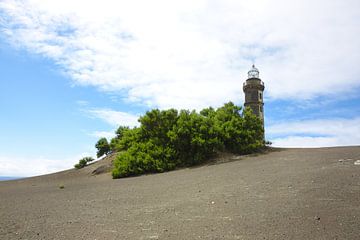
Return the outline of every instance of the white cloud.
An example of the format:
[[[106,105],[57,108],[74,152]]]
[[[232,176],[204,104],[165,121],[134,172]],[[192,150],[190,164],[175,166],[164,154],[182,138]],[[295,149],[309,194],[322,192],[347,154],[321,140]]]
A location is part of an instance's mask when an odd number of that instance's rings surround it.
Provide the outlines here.
[[[102,138],[104,137],[108,139],[109,140],[115,137],[116,136],[115,131],[115,130],[113,131],[96,131],[90,134],[90,135],[95,137],[98,138]]]
[[[305,148],[310,147],[308,148],[321,147],[340,146],[344,146],[344,144],[340,143],[337,138],[333,137],[310,137],[292,136],[288,136],[290,137],[278,138],[275,139],[271,142],[273,142],[273,146],[278,147],[296,147]]]
[[[129,100],[142,103],[152,107],[199,108],[210,105],[217,106],[229,100],[239,102],[243,100],[242,83],[246,77],[246,73],[254,59],[259,67],[269,96],[273,98],[289,98],[306,99],[318,95],[339,94],[360,86],[358,64],[360,60],[360,29],[358,25],[360,17],[360,2],[356,0],[308,0],[298,1],[272,0],[238,1],[228,0],[208,1],[204,0],[196,1],[185,0],[177,1],[153,0],[115,1],[50,1],[30,0],[26,1],[4,0],[0,3],[0,21],[2,32],[14,45],[54,60],[73,80],[75,84],[95,86],[105,91],[124,92]]]
[[[8,176],[25,177],[34,176],[52,173],[73,168],[74,164],[75,164],[83,157],[88,156],[92,156],[95,154],[86,152],[75,156],[64,158],[55,159],[39,156],[30,156],[26,157],[22,156],[8,156],[0,155],[0,176]]]
[[[76,104],[82,107],[87,107],[89,104],[89,102],[84,100],[78,100],[77,99]]]
[[[352,119],[324,119],[301,121],[277,124],[270,126],[266,129],[266,133],[270,136],[270,140],[272,141],[274,146],[287,147],[326,147],[333,146],[356,145],[360,145],[360,118],[354,118]]]
[[[139,116],[137,115],[130,114],[125,112],[116,111],[109,109],[93,109],[89,110],[85,110],[86,113],[90,114],[90,116],[98,118],[102,120],[115,127],[117,127],[121,125],[124,126],[134,127],[139,125],[138,120]],[[108,136],[110,135],[106,132],[96,132],[100,135],[106,133],[104,134]]]

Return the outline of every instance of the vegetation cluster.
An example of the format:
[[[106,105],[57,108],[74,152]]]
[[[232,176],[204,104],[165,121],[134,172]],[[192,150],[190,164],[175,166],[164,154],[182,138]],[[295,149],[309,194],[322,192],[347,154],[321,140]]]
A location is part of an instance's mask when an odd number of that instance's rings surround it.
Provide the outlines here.
[[[80,169],[85,167],[88,163],[94,161],[94,158],[90,157],[85,157],[81,159],[80,158],[79,163],[78,163],[73,166],[77,169]]]
[[[106,139],[100,139],[96,145],[98,152],[98,157],[111,151],[119,152],[114,164],[112,174],[113,178],[118,178],[149,173],[154,173],[168,171],[180,167],[184,167],[191,166],[202,163],[219,152],[224,151],[235,153],[244,154],[253,152],[264,146],[263,132],[263,128],[261,120],[253,114],[249,108],[242,111],[241,107],[230,102],[217,109],[211,108],[204,109],[199,112],[184,110],[178,111],[174,109],[164,110],[160,110],[156,109],[149,111],[143,116],[139,118],[140,127],[130,128],[122,125],[117,129],[115,138],[111,139],[109,144]]]

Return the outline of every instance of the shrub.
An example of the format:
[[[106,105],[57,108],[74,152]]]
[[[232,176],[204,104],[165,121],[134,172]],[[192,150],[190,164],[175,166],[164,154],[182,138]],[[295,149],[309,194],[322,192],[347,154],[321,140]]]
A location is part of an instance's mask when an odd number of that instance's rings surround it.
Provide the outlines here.
[[[177,164],[172,161],[174,158],[174,152],[169,148],[164,149],[161,146],[155,145],[150,141],[146,142],[140,143],[135,143],[126,151],[120,153],[117,157],[114,163],[114,168],[112,174],[114,178],[124,177],[128,176],[137,175],[145,173],[151,173],[162,172],[174,169]]]
[[[170,141],[176,153],[176,157],[179,159],[179,164],[184,166],[197,164],[202,162],[216,152],[216,150],[220,148],[221,144],[218,138],[218,133],[215,131],[213,121],[211,118],[198,114],[194,111],[191,112],[187,111],[181,111],[177,120],[172,129],[168,134],[170,137]]]
[[[220,108],[216,111],[215,119],[215,123],[218,127],[219,135],[223,143],[226,150],[235,153],[250,153],[263,146],[264,142],[263,137],[263,128],[261,120],[257,116],[253,114],[250,108],[245,109],[242,113],[240,113],[241,107],[239,107],[230,102],[226,104]]]
[[[100,139],[99,139],[95,146],[98,150],[97,152],[97,156],[98,158],[104,155],[104,154],[107,155],[109,153],[110,149],[109,143],[108,142],[106,138],[102,138]]]
[[[78,163],[73,166],[77,169],[80,169],[86,166],[87,164],[88,163],[94,161],[94,158],[90,157],[85,157],[81,159],[80,158],[79,163]]]
[[[94,161],[95,159],[91,157],[85,157],[82,159],[86,161],[86,163],[88,163]]]
[[[263,132],[263,128],[261,120],[252,113],[250,109],[246,109],[241,112],[242,108],[230,102],[217,109],[210,108],[204,109],[199,113],[194,111],[182,110],[179,113],[176,109],[164,110],[160,110],[156,109],[149,111],[139,119],[140,127],[131,129],[130,128],[121,126],[116,132],[117,136],[111,140],[110,148],[121,152],[114,162],[113,177],[116,178],[153,172],[161,172],[170,170],[180,166],[190,166],[201,163],[217,152],[224,150],[236,153],[249,153],[255,151],[264,145]]]
[[[128,129],[130,128],[124,128],[121,135],[117,135],[117,137],[113,138],[111,141],[110,145],[110,149],[113,151],[122,151],[126,150],[130,147],[132,143],[141,141],[140,140],[140,129],[138,128]]]

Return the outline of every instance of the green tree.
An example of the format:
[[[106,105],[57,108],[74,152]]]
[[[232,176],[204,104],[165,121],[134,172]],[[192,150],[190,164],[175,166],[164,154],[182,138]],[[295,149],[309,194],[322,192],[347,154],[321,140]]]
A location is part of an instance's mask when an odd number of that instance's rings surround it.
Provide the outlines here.
[[[191,166],[205,161],[210,157],[220,151],[227,151],[235,153],[249,153],[255,151],[264,145],[263,134],[263,128],[261,120],[253,114],[249,108],[242,111],[241,107],[230,102],[217,109],[209,108],[204,109],[198,113],[195,111],[181,110],[179,113],[176,109],[164,110],[160,110],[156,109],[149,111],[139,119],[140,127],[131,129],[127,127],[120,127],[116,132],[117,136],[111,140],[110,147],[118,151],[121,151],[114,162],[113,178],[130,176],[150,172],[161,172],[170,170],[180,166]]]
[[[124,147],[121,141],[125,135],[126,136],[129,133],[131,129],[127,126],[119,126],[119,128],[115,131],[116,137],[112,139],[111,140],[109,145],[110,149],[110,150],[115,151],[119,151],[124,150]]]
[[[243,112],[242,114],[243,118],[242,133],[242,137],[243,141],[239,141],[239,145],[240,153],[249,153],[253,152],[262,147],[265,145],[263,124],[260,118],[253,114],[251,109],[250,108],[246,108]]]
[[[213,119],[199,114],[194,111],[190,112],[188,111],[182,110],[179,115],[178,119],[172,130],[168,134],[171,138],[172,146],[176,152],[177,157],[181,165],[193,165],[199,163],[203,161],[215,153],[216,151],[221,145],[218,138],[218,134],[214,128]]]
[[[147,112],[144,116],[140,117],[139,121],[141,124],[140,128],[141,130],[141,135],[144,140],[152,140],[156,144],[163,145],[161,146],[166,146],[170,140],[167,134],[173,127],[176,123],[178,118],[178,111],[174,109],[165,110],[161,111],[157,109]]]
[[[124,177],[128,176],[137,175],[145,173],[149,173],[162,172],[174,169],[176,166],[176,164],[172,162],[174,155],[173,149],[169,148],[163,148],[162,146],[154,144],[152,141],[147,141],[145,142],[137,142],[132,144],[130,148],[126,151],[119,153],[114,163],[114,168],[112,174],[114,178]]]
[[[117,137],[112,139],[110,143],[110,149],[114,151],[126,151],[133,143],[142,141],[141,140],[141,129],[136,127],[132,129],[127,129],[122,132],[122,134],[121,138],[119,138]]]
[[[116,132],[116,138],[121,139],[128,130],[129,132],[130,128],[127,126],[118,126],[120,127],[116,130],[115,134]]]
[[[80,158],[79,163],[78,163],[73,166],[77,169],[79,169],[84,167],[88,164],[87,163],[94,161],[94,158],[90,157],[85,157],[81,159]]]
[[[224,106],[217,109],[215,117],[215,123],[218,128],[219,134],[221,140],[224,144],[225,150],[235,153],[249,153],[263,146],[263,129],[261,120],[257,116],[253,114],[250,108],[247,108],[241,113],[242,108],[233,104],[232,102],[228,102]]]
[[[110,149],[109,143],[108,142],[106,138],[103,138],[99,139],[95,146],[96,147],[98,151],[97,152],[97,156],[98,158],[104,155],[104,154],[107,155],[109,153]]]

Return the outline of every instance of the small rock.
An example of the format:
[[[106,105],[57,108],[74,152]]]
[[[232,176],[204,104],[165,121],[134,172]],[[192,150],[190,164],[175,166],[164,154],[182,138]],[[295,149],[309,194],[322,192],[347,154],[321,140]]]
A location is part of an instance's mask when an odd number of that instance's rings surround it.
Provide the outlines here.
[[[343,162],[343,159],[339,159],[338,162]]]
[[[211,204],[215,204],[214,200],[213,202],[212,200]]]
[[[360,165],[360,160],[356,160],[354,163],[354,165]]]

